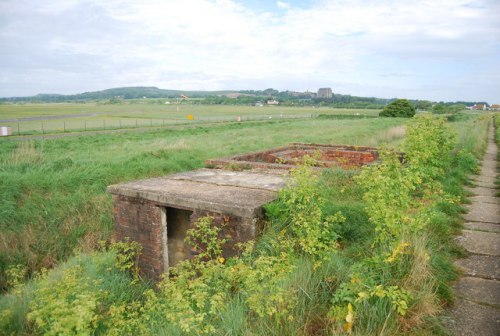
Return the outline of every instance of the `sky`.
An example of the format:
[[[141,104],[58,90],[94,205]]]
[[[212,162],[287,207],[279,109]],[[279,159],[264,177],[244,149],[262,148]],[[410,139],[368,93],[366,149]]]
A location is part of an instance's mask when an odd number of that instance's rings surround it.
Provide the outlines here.
[[[154,86],[165,89],[196,90],[233,90],[274,88],[279,90],[314,91],[321,87],[331,87],[334,93],[391,98],[426,99],[436,101],[484,101],[500,104],[500,0],[214,0],[0,0],[0,97],[23,96],[45,93],[71,94],[127,86]]]

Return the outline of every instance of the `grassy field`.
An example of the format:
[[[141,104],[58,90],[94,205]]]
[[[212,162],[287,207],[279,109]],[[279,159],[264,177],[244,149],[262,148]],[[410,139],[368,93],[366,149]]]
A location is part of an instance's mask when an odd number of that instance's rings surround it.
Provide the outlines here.
[[[183,103],[177,104],[173,101],[170,105],[160,104],[131,103],[123,104],[84,103],[64,104],[0,104],[0,120],[7,120],[0,122],[0,126],[8,126],[12,128],[13,134],[30,134],[94,130],[143,127],[213,122],[232,121],[265,120],[271,118],[305,118],[320,114],[357,114],[371,116],[378,115],[379,110],[359,110],[324,108],[267,106],[260,107],[250,106],[198,105]],[[192,115],[195,120],[188,120],[188,115]],[[33,118],[37,120],[29,120]]]
[[[39,141],[2,142],[0,148],[0,264],[3,272],[10,265],[27,265],[32,270],[58,265],[55,269],[0,297],[0,326],[7,334],[74,333],[77,327],[90,334],[227,335],[446,335],[435,318],[442,305],[454,299],[448,283],[456,276],[450,259],[455,253],[451,234],[459,228],[461,207],[441,199],[422,199],[428,194],[412,193],[405,189],[407,181],[400,176],[412,177],[417,168],[427,172],[427,166],[416,161],[412,170],[398,165],[372,170],[373,185],[368,191],[378,190],[378,196],[370,199],[361,185],[353,180],[353,172],[326,171],[316,185],[306,174],[297,180],[305,192],[295,190],[268,207],[269,221],[267,230],[251,256],[204,264],[166,280],[158,288],[134,280],[116,265],[116,250],[94,252],[99,240],[108,238],[112,228],[110,196],[104,190],[110,184],[202,167],[203,159],[279,146],[293,141],[344,144],[375,145],[387,143],[401,149],[402,131],[401,124],[413,120],[377,119],[358,120],[316,119],[236,123],[186,129],[168,129]],[[430,182],[429,189],[442,185],[446,193],[460,200],[464,196],[463,185],[475,163],[472,153],[483,152],[487,120],[473,117],[460,120],[450,124],[458,133],[459,144],[443,176]],[[375,229],[372,217],[379,198],[395,204],[392,212],[407,211],[411,214],[406,223],[419,224],[411,218],[420,210],[424,217],[433,216],[426,230],[396,236],[394,241],[382,244],[373,240],[380,232]],[[324,240],[324,233],[314,228],[339,210],[346,219],[334,225],[337,244],[323,246],[327,251],[320,258],[288,249],[297,235],[315,239]],[[426,146],[434,137],[413,137],[420,142],[420,150],[440,150],[439,146]],[[414,207],[413,201],[433,206],[431,213],[426,213],[426,207]],[[377,226],[393,221],[388,210]],[[435,165],[446,161],[445,155],[435,155]],[[399,202],[410,196],[410,206]]]
[[[399,139],[402,135],[401,130],[395,127],[403,122],[395,119],[338,120],[309,120],[273,121],[261,123],[221,124],[216,126],[174,130],[156,130],[138,133],[113,134],[39,141],[16,142],[4,141],[0,147],[0,269],[4,271],[9,264],[25,264],[32,270],[52,266],[72,253],[75,248],[85,251],[93,249],[99,240],[108,238],[112,227],[110,195],[105,192],[106,185],[135,179],[156,176],[202,167],[205,159],[258,150],[293,142],[339,143],[366,145],[374,145]]]

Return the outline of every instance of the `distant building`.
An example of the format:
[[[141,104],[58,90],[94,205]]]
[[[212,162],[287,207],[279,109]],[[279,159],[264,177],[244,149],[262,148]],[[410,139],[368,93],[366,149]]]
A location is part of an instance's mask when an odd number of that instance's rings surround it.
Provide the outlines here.
[[[472,108],[472,109],[477,110],[486,110],[487,107],[486,104],[475,104]]]
[[[492,109],[490,110],[494,110],[496,111],[500,110],[500,104],[492,104],[490,108]]]
[[[278,105],[279,103],[279,101],[274,99],[270,100],[268,100],[267,103],[269,105]]]
[[[328,99],[329,99],[333,97],[333,93],[331,89],[332,88],[320,88],[318,91],[317,98]]]
[[[317,97],[317,93],[315,92],[311,92],[307,90],[304,94],[308,97],[311,98],[315,98]]]

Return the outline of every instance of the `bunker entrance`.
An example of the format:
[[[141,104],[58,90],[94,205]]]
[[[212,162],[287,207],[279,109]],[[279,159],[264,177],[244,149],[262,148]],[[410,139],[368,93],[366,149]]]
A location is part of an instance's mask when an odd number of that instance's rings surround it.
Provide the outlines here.
[[[187,259],[191,257],[190,247],[184,243],[186,233],[189,228],[190,222],[191,211],[181,209],[166,207],[166,220],[167,240],[168,262],[168,267],[176,266],[178,262]]]

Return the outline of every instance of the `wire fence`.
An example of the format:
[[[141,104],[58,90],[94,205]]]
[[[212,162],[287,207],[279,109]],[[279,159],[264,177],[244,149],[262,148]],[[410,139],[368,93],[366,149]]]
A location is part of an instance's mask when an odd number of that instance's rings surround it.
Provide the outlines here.
[[[220,116],[189,116],[186,118],[170,118],[166,119],[154,118],[119,118],[74,120],[75,119],[58,120],[50,119],[50,120],[10,122],[0,126],[10,127],[11,135],[32,135],[61,133],[80,132],[89,132],[124,129],[143,128],[154,128],[181,125],[220,123],[258,121],[269,121],[297,119],[305,119],[316,118],[318,114],[269,114],[265,115],[242,115]]]

